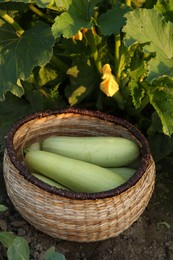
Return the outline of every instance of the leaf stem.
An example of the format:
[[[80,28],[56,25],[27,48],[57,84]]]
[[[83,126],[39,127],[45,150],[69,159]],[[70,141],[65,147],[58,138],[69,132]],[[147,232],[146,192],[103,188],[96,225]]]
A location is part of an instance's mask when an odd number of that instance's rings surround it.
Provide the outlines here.
[[[119,85],[120,77],[120,73],[119,66],[120,56],[119,51],[121,44],[120,34],[117,34],[115,37],[115,73],[117,82]]]
[[[18,36],[21,36],[24,32],[24,31],[16,21],[9,15],[4,11],[0,10],[0,15],[5,21],[11,25],[12,25],[12,26],[15,30],[17,32]]]
[[[89,32],[85,33],[85,35],[86,39],[90,47],[92,52],[91,54],[95,63],[96,66],[99,73],[101,73],[102,69],[102,64],[100,59],[99,52],[97,46],[96,39],[96,35],[93,34],[96,34],[94,30],[95,29],[91,30],[93,29],[89,30],[87,31]]]
[[[115,70],[116,80],[118,84],[119,86],[120,84],[121,73],[120,64],[120,51],[121,41],[121,37],[120,32],[119,34],[115,35]],[[124,110],[124,101],[122,96],[119,90],[113,97],[117,102],[119,106],[120,109]]]
[[[39,16],[46,20],[47,20],[52,23],[55,21],[49,17],[49,16],[45,14],[41,11],[35,6],[33,4],[29,4],[29,9]]]

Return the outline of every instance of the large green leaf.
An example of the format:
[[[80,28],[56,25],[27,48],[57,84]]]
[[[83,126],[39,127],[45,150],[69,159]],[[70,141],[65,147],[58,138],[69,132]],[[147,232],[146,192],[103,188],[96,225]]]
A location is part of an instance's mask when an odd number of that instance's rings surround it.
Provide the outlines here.
[[[9,25],[3,24],[0,28],[0,77],[1,83],[0,96],[0,100],[4,99],[4,94],[8,91],[10,91],[18,96],[21,96],[23,92],[21,87],[17,85],[18,79],[26,80],[30,75],[32,71],[35,66],[43,66],[48,63],[52,55],[54,42],[49,26],[44,23],[40,22],[33,27],[27,31],[21,36],[17,36],[14,30],[13,31]]]
[[[163,129],[163,133],[169,136],[173,133],[173,104],[172,106],[173,100],[173,78],[165,77],[161,77],[157,79],[154,80],[152,85],[146,88],[150,102],[150,103],[154,108],[158,115],[161,121]]]
[[[16,237],[13,241],[13,242],[8,249],[7,253],[8,259],[9,260],[29,260],[29,254],[30,256],[28,243],[24,238],[20,237]]]
[[[68,38],[69,38],[74,35],[82,28],[86,28],[90,29],[91,28],[93,24],[91,19],[94,12],[94,7],[95,9],[96,4],[100,2],[99,0],[71,0],[65,0],[65,4],[68,8],[67,12],[63,12],[61,15],[56,17],[55,22],[52,27],[52,32],[54,37],[57,38],[63,35],[63,37]]]
[[[173,24],[164,20],[164,16],[155,10],[151,9],[142,9],[142,8],[130,12],[125,15],[127,22],[123,29],[126,34],[126,44],[130,44],[135,41],[142,43],[149,42],[144,48],[147,52],[156,52],[156,57],[152,59],[149,63],[149,80],[151,80],[162,75],[166,75],[173,76],[173,68],[172,70],[173,64]]]
[[[120,33],[121,28],[125,25],[126,18],[123,16],[129,11],[129,7],[126,7],[128,6],[121,4],[123,5],[115,5],[105,13],[104,13],[99,17],[98,21],[98,25],[103,35],[107,35],[116,34]]]

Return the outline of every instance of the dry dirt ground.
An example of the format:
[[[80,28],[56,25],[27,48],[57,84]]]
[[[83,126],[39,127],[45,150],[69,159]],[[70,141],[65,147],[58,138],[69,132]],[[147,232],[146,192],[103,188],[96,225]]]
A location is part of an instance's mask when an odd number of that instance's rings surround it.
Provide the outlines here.
[[[11,231],[20,236],[24,237],[29,242],[30,250],[30,260],[43,260],[44,258],[45,251],[52,246],[55,246],[56,251],[63,253],[67,260],[132,260],[173,260],[173,178],[172,167],[168,167],[170,162],[167,161],[158,166],[155,189],[152,197],[145,211],[135,223],[125,231],[117,237],[103,241],[91,243],[79,243],[64,241],[58,239],[54,239],[36,230],[22,218],[14,208],[7,196],[2,174],[0,176],[0,204],[2,203],[8,206],[8,210],[0,215],[0,231]],[[1,244],[0,247],[0,260],[6,259],[6,251]]]

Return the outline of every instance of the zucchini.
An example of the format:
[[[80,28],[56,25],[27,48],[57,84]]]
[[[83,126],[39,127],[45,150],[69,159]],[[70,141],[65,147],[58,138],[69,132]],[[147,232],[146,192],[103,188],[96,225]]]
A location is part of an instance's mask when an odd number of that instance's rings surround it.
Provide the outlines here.
[[[26,154],[25,159],[26,166],[33,172],[38,172],[54,180],[73,191],[80,192],[100,192],[113,189],[125,182],[125,178],[113,172],[98,166],[89,163],[74,159],[61,156],[50,152],[36,150],[34,151],[30,151]]]
[[[98,165],[102,167],[119,167],[127,165],[131,163],[136,160],[139,156],[139,148],[136,143],[126,138],[120,137],[78,137],[62,136],[57,137],[50,137],[44,140],[41,145],[41,149],[47,151],[59,154],[60,155],[80,160]]]
[[[36,173],[32,173],[34,172],[30,173],[38,179],[45,183],[50,184],[48,185],[53,186],[60,189],[63,189],[70,190],[57,182],[47,177],[42,175],[43,174]]]
[[[115,168],[107,168],[107,169],[112,171],[122,176],[126,179],[126,181],[133,176],[136,171],[136,169],[125,167],[117,167]]]
[[[25,154],[31,150],[40,150],[41,147],[39,142],[34,142],[36,143],[33,143],[28,146],[24,148],[24,154]]]

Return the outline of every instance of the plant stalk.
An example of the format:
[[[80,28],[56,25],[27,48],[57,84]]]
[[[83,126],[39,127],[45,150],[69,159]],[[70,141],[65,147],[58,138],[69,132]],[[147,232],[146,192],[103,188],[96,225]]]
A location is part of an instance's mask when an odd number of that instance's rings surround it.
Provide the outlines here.
[[[120,79],[120,72],[119,68],[120,56],[120,49],[119,51],[121,44],[120,34],[117,34],[115,37],[115,73],[117,82],[119,85]]]
[[[121,36],[122,35],[118,34],[116,35],[115,36],[115,72],[116,80],[118,84],[119,86],[120,84],[121,73],[120,64],[120,52],[121,40]],[[113,96],[115,100],[116,100],[118,104],[120,109],[124,110],[124,101],[122,96],[119,90],[114,96]]]
[[[97,47],[96,40],[94,33],[96,33],[92,30],[88,30],[87,34],[86,32],[85,35],[86,39],[90,47],[92,52],[92,56],[98,71],[101,75],[102,72],[102,64],[100,59],[99,52]]]
[[[12,25],[12,26],[15,30],[18,36],[23,36],[21,35],[25,32],[24,31],[16,21],[9,15],[4,11],[0,10],[0,15],[5,21],[11,25]]]
[[[55,21],[49,17],[41,11],[35,6],[33,4],[29,4],[29,6],[30,10],[36,14],[37,15],[46,20],[49,20],[47,21],[52,23]]]

